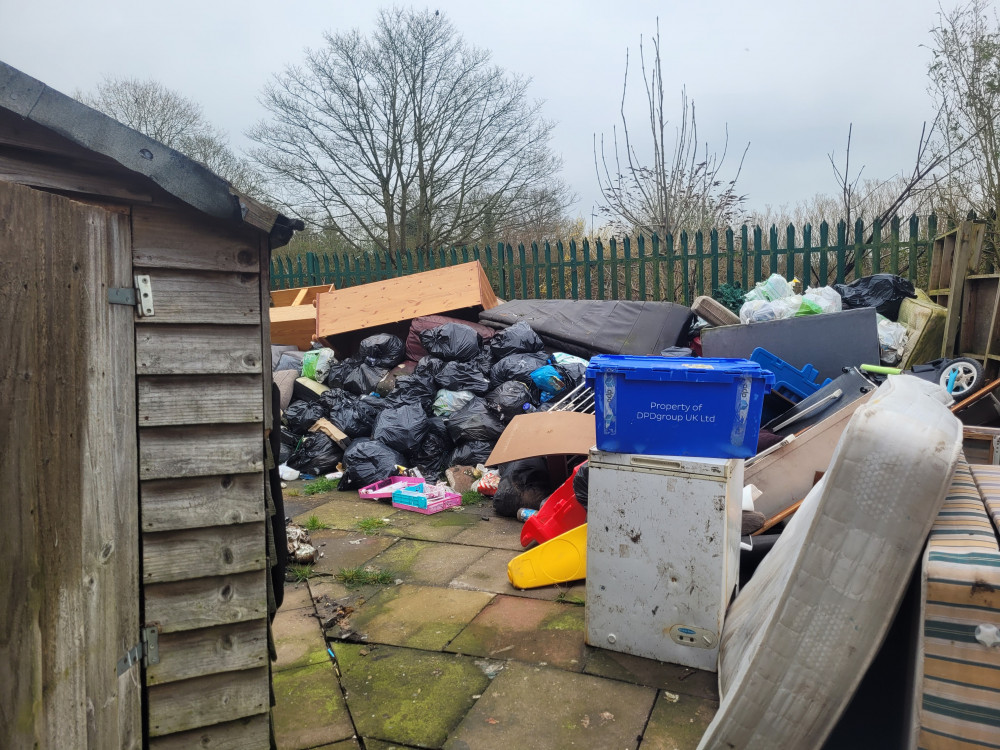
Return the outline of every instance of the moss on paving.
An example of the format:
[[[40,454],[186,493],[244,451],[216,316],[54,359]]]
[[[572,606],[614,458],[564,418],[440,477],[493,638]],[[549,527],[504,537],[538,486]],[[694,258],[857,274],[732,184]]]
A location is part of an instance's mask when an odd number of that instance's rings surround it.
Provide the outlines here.
[[[383,741],[421,747],[439,747],[475,702],[473,695],[481,694],[489,683],[489,678],[468,658],[403,648],[343,643],[335,646],[344,686],[348,692],[354,721],[359,735]]]
[[[353,730],[349,716],[331,664],[328,662],[305,667],[275,672],[272,681],[276,703],[274,710],[275,730],[279,747],[314,747],[319,744],[339,741],[352,737]]]

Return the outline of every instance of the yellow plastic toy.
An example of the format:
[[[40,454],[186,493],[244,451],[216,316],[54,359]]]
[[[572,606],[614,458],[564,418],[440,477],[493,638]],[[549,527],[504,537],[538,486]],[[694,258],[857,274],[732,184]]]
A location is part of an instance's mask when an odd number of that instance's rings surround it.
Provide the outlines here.
[[[508,577],[513,586],[520,589],[526,589],[561,583],[586,578],[586,536],[587,524],[583,524],[517,556],[508,563]]]

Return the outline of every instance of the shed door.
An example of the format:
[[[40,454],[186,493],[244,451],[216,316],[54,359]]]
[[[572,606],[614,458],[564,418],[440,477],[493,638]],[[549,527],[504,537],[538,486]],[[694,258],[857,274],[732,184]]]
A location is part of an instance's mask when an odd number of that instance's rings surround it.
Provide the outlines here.
[[[0,181],[0,431],[5,432],[0,458],[0,572],[0,747],[123,748],[141,747],[141,675],[136,667],[118,675],[117,661],[138,639],[138,522],[133,307],[108,304],[107,288],[131,286],[130,216],[17,185]]]

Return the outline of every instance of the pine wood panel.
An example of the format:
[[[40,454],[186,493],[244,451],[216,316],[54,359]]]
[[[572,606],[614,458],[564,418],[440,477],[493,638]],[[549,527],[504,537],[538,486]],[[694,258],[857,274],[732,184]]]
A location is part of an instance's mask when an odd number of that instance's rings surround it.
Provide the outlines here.
[[[184,427],[140,428],[139,451],[139,476],[141,480],[175,477],[206,476],[227,473],[258,473],[263,471],[263,430],[260,424],[239,424],[235,425],[203,425]]]
[[[207,750],[270,750],[268,714],[260,714],[234,721],[202,727],[194,730],[149,739],[150,750],[189,750],[193,748],[203,748]]]
[[[0,357],[0,430],[8,450],[0,451],[0,473],[7,488],[0,540],[0,598],[4,603],[0,619],[0,747],[132,748],[141,746],[140,688],[134,672],[118,678],[113,670],[124,644],[134,643],[138,635],[138,572],[135,456],[130,307],[108,306],[104,290],[129,278],[128,218],[0,180],[0,315],[5,327],[4,357]],[[58,367],[51,367],[54,350],[58,350]]]
[[[182,580],[210,575],[225,575],[264,568],[266,548],[263,523],[251,523],[232,526],[215,526],[198,529],[162,532],[143,535],[143,567],[142,580],[146,583],[153,583]]]
[[[267,712],[269,708],[269,681],[266,667],[233,673],[221,673],[148,688],[149,704],[149,735],[154,737],[192,729],[209,724],[216,724]]]
[[[145,427],[180,425],[263,422],[263,406],[260,399],[261,377],[254,375],[221,376],[164,376],[140,378],[138,384],[139,425]]]
[[[260,521],[265,520],[263,478],[260,474],[227,475],[145,481],[141,483],[141,519],[143,531],[148,532]]]
[[[150,268],[136,267],[135,274],[149,274],[154,302],[154,316],[142,319],[146,325],[198,323],[246,325],[260,325],[261,309],[259,289],[260,278],[257,272],[234,273]]]
[[[310,349],[313,338],[316,334],[316,323],[317,309],[311,305],[302,305],[298,306],[273,307],[269,309],[268,314],[270,333],[270,342],[277,345],[294,345],[301,350],[305,351]]]
[[[250,669],[267,666],[267,619],[261,619],[242,623],[162,635],[159,640],[161,654],[159,663],[148,667],[146,671],[147,685],[154,685],[183,680],[202,675]]]
[[[145,604],[145,620],[148,625],[156,624],[162,634],[264,618],[266,613],[265,571],[253,571],[229,576],[212,577],[170,583],[152,584],[144,586]]]
[[[249,273],[259,273],[258,233],[250,228],[228,223],[190,212],[151,206],[137,206],[133,213],[133,262],[137,267],[186,269],[198,271],[227,271]]]
[[[298,306],[313,306],[317,295],[335,290],[335,284],[324,284],[324,285],[276,290],[271,290],[269,296],[271,304],[275,307]]]
[[[139,375],[204,374],[252,374],[261,372],[261,331],[259,326],[171,325],[149,325],[140,322],[136,327],[136,367]]]

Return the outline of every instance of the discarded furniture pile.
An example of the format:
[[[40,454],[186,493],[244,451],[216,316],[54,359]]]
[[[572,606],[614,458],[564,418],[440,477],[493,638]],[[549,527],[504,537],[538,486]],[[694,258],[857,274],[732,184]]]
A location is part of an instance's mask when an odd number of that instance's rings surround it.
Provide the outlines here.
[[[969,747],[1000,747],[991,701],[1000,660],[1000,605],[994,597],[1000,496],[1000,389],[994,333],[1000,276],[976,274],[983,233],[970,221],[936,241],[931,276],[949,284],[923,292],[901,277],[878,273],[847,285],[802,289],[776,274],[751,289],[736,310],[703,296],[690,308],[669,303],[556,300],[497,300],[477,263],[316,295],[316,327],[309,351],[273,337],[274,378],[283,391],[282,472],[334,476],[361,497],[422,513],[447,512],[470,488],[493,498],[495,511],[522,520],[521,553],[507,564],[510,584],[521,590],[586,579],[586,640],[590,645],[718,673],[722,703],[700,747],[813,747],[855,741],[859,725],[871,729],[875,674],[884,670],[883,643],[896,642],[892,717],[876,722],[885,742],[926,746],[962,736]]]

